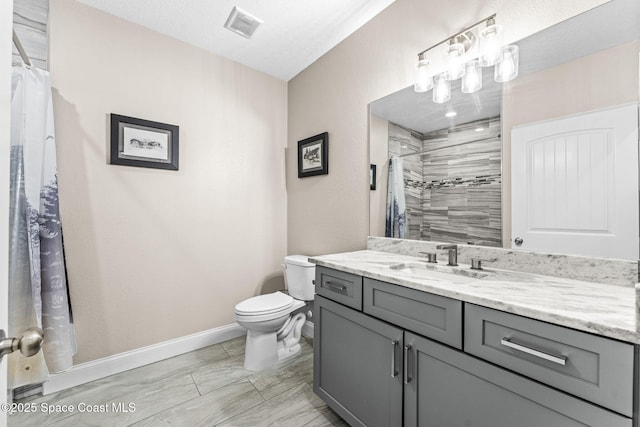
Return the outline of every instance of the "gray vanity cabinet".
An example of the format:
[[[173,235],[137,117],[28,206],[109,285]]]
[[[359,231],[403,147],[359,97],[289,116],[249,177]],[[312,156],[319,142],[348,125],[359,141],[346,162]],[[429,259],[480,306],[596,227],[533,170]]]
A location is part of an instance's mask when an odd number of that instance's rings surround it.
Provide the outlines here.
[[[486,427],[498,427],[505,426],[531,427],[550,426],[557,427],[584,426],[631,427],[631,420],[511,372],[412,333],[405,332],[405,345],[410,348],[407,360],[407,383],[404,390],[404,426],[458,427],[463,426]]]
[[[314,392],[352,426],[511,427],[528,427],[553,426],[632,427],[631,400],[633,396],[633,346],[614,342],[565,328],[476,306],[453,299],[318,266],[316,273],[316,285],[314,341]],[[547,351],[536,356],[511,347],[524,343]],[[539,360],[541,355],[547,359],[557,353],[559,362],[566,357],[566,367],[559,369],[553,360]],[[506,350],[495,342],[508,341]]]
[[[352,426],[402,426],[402,363],[403,333],[400,329],[317,295],[314,302],[315,315],[314,342],[314,392]]]

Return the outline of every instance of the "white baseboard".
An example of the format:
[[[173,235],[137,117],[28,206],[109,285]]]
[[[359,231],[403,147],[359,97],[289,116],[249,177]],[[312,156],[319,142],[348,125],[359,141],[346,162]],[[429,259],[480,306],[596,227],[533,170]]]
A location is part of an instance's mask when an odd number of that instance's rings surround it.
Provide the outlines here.
[[[301,332],[303,336],[313,339],[314,335],[314,325],[312,321],[307,320],[303,326]]]
[[[231,324],[171,340],[81,364],[77,365],[62,373],[52,374],[47,382],[43,386],[43,394],[46,395],[132,369],[212,345],[246,334],[246,330],[235,322]]]

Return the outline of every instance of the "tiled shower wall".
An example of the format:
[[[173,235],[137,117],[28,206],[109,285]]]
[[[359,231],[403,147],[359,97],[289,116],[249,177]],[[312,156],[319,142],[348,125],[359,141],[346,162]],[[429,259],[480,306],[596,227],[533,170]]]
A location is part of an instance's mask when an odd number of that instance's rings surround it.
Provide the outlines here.
[[[488,246],[502,246],[501,189],[501,119],[497,117],[423,135],[405,129],[393,124],[389,124],[389,155],[417,153],[403,157],[407,213],[409,225],[408,239],[430,240],[457,243],[470,243]],[[414,149],[417,140],[421,139],[422,149]],[[402,148],[403,142],[407,148]]]

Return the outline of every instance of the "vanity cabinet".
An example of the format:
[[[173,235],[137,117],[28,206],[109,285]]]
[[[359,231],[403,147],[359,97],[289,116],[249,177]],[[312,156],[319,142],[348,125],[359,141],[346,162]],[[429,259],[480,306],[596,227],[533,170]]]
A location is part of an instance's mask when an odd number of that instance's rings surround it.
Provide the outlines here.
[[[471,304],[465,304],[465,351],[478,357],[509,369],[629,417],[633,417],[633,370],[634,352],[633,345],[535,320]]]
[[[404,425],[411,426],[458,427],[463,426],[486,427],[539,427],[543,426],[564,427],[590,426],[599,427],[632,427],[631,420],[569,395],[435,342],[407,332],[405,338],[406,345],[411,347],[408,360],[409,382],[405,388],[405,398]]]
[[[368,278],[347,277],[351,282],[360,284],[362,306],[346,305],[325,288],[321,291],[322,277],[337,277],[335,270],[317,266],[314,337],[314,392],[351,425],[386,426],[484,427],[519,426],[529,427],[550,426],[558,427],[581,426],[632,427],[634,349],[631,345],[440,296]],[[564,368],[557,367],[558,363],[507,346],[496,355],[496,337],[521,345],[527,344],[552,357],[567,361]]]
[[[317,295],[314,301],[314,392],[352,426],[402,426],[402,397],[401,352],[404,344],[403,330]]]

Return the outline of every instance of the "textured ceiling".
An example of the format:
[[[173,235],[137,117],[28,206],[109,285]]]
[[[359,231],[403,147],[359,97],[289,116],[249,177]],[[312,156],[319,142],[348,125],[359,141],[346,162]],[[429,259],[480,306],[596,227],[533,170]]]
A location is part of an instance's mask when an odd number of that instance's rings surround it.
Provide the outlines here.
[[[322,0],[310,1],[286,0],[78,0],[83,3],[124,19],[230,59],[283,80],[288,81],[315,61],[396,0]],[[224,28],[224,24],[234,5],[264,21],[251,39],[246,39]]]

